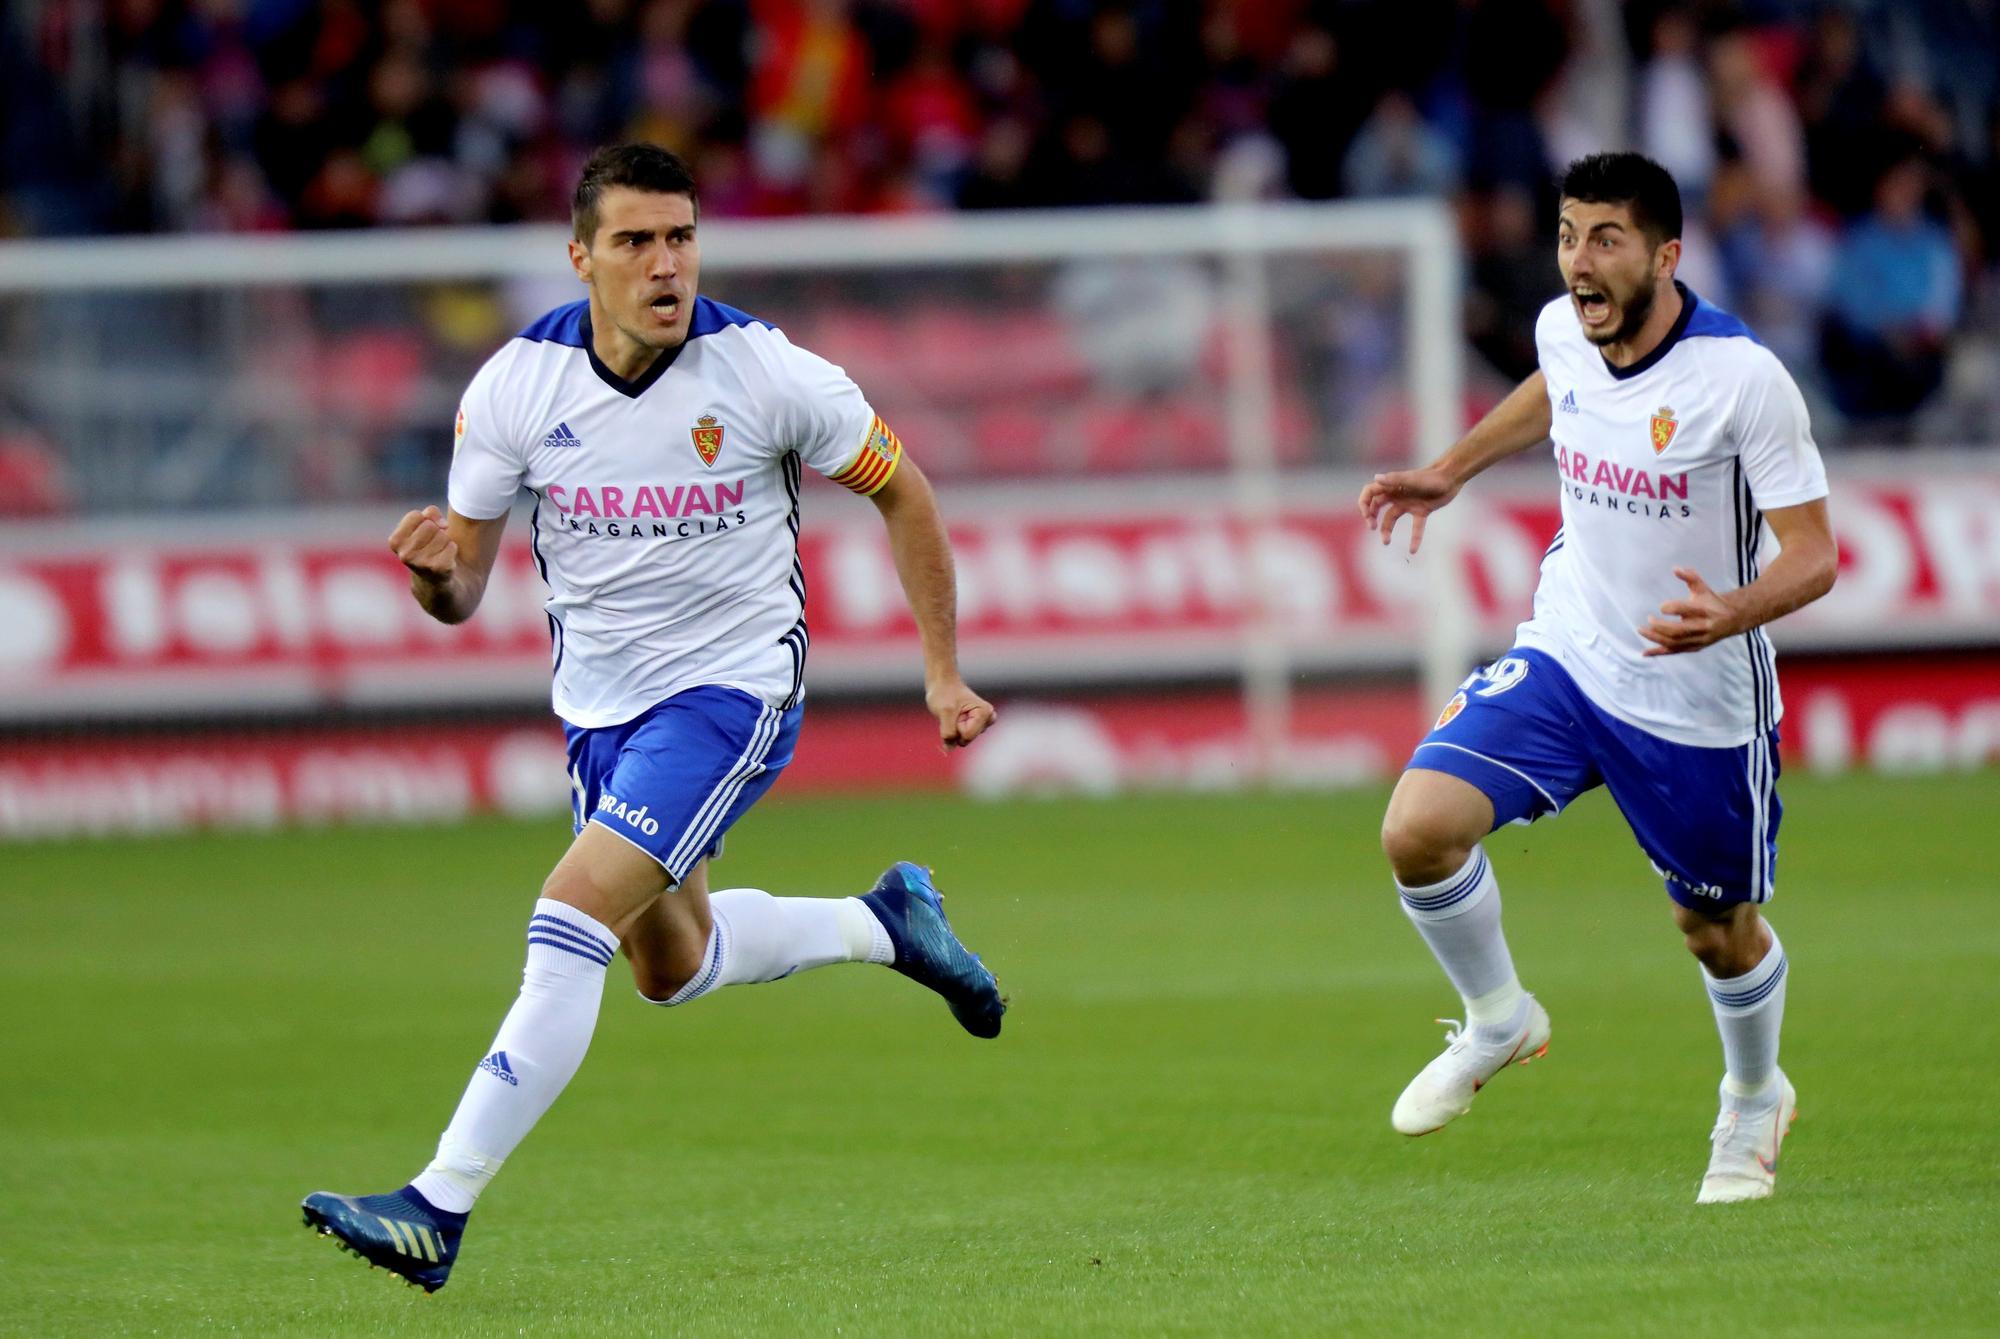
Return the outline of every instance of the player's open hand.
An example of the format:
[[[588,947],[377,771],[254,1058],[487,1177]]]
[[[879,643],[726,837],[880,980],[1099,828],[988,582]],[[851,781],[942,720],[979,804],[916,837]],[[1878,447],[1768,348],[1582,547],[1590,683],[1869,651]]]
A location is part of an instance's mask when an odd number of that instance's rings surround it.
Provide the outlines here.
[[[451,576],[457,564],[458,548],[447,532],[445,518],[437,507],[433,505],[406,513],[389,538],[389,547],[396,557],[414,572],[435,581],[443,581]]]
[[[960,679],[940,681],[926,690],[926,705],[939,724],[942,749],[948,751],[967,746],[995,722],[996,712],[993,706],[975,693]]]
[[[1389,544],[1396,523],[1406,514],[1414,519],[1408,551],[1413,554],[1419,549],[1428,515],[1446,505],[1456,496],[1459,486],[1444,469],[1433,467],[1377,474],[1362,490],[1359,500],[1360,511],[1370,528],[1378,531],[1383,545]]]
[[[1688,586],[1688,598],[1665,601],[1659,615],[1653,616],[1638,631],[1650,644],[1642,654],[1647,657],[1682,653],[1702,649],[1745,630],[1735,609],[1724,597],[1713,591],[1694,569],[1674,568],[1674,575]]]

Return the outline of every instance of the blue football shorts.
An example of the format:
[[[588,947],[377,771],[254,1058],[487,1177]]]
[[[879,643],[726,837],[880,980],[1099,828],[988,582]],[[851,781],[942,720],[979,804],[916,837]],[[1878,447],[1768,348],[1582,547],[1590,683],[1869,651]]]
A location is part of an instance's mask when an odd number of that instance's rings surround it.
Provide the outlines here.
[[[804,708],[779,709],[737,688],[704,684],[678,693],[624,724],[592,729],[565,724],[575,832],[580,834],[587,822],[602,825],[646,852],[663,866],[675,887],[702,861],[720,854],[725,833],[770,787],[792,759]]]
[[[1558,813],[1577,796],[1603,784],[1675,902],[1695,910],[1714,910],[1740,902],[1765,902],[1772,896],[1781,807],[1775,788],[1780,769],[1777,730],[1737,747],[1709,748],[1673,743],[1620,720],[1593,704],[1558,662],[1534,648],[1517,648],[1465,680],[1407,765],[1457,775],[1493,800],[1496,827]]]

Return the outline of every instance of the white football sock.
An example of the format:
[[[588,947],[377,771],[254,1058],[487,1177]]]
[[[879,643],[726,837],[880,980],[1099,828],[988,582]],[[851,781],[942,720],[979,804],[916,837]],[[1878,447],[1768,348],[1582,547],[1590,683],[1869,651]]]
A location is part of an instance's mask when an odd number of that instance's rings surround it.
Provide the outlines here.
[[[804,970],[845,962],[892,963],[894,955],[888,934],[871,911],[856,898],[777,898],[762,890],[742,888],[714,891],[709,898],[713,927],[700,971],[665,1004],[682,1005],[723,986],[774,981]]]
[[[1500,892],[1482,847],[1475,847],[1463,867],[1442,882],[1413,888],[1396,881],[1403,908],[1464,1000],[1470,1026],[1495,1038],[1512,1035],[1520,1027],[1528,1000],[1517,978],[1502,929]]]
[[[487,1183],[573,1077],[589,1046],[601,1004],[606,968],[620,943],[611,930],[576,908],[548,899],[539,899],[528,927],[528,947],[520,994],[473,1075],[432,1162],[412,1183],[436,1208],[467,1213]]]
[[[1772,1081],[1776,1072],[1788,972],[1787,956],[1774,931],[1766,955],[1745,975],[1718,980],[1703,969],[1704,982],[1712,1004],[1725,1055],[1726,1073],[1722,1089],[1727,1099],[1742,1099],[1739,1109],[1754,1109],[1777,1096]]]

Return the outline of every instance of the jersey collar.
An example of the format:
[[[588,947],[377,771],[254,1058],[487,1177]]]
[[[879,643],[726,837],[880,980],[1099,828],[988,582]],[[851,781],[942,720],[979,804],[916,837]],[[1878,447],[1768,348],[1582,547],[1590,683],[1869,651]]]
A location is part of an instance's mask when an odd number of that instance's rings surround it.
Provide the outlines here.
[[[1604,358],[1604,367],[1615,380],[1626,380],[1641,374],[1656,365],[1667,355],[1683,336],[1699,301],[1698,297],[1677,278],[1673,284],[1683,303],[1682,311],[1669,331],[1652,351],[1631,365],[1620,367]]]
[[[685,341],[680,345],[665,351],[637,378],[628,380],[610,369],[595,352],[589,313],[582,313],[580,328],[583,348],[593,371],[605,384],[626,397],[636,399],[655,383],[676,360],[686,345]]]

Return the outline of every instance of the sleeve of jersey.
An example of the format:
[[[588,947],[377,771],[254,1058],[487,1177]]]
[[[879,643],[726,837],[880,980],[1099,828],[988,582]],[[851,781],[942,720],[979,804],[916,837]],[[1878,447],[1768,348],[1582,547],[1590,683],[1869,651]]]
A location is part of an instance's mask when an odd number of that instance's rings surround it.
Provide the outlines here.
[[[465,392],[454,425],[453,450],[448,481],[448,501],[452,511],[469,518],[482,520],[499,517],[510,511],[523,480],[524,466],[520,453],[510,444],[512,436],[502,418],[495,389],[502,361],[497,357],[477,374]]]
[[[780,346],[786,364],[785,376],[794,388],[795,442],[805,463],[834,482],[866,497],[879,491],[893,475],[903,455],[900,441],[868,404],[860,389],[839,366],[786,342]]]
[[[1766,354],[1743,390],[1735,427],[1738,451],[1754,502],[1763,512],[1798,505],[1827,496],[1828,488],[1822,459],[1811,434],[1808,410],[1796,384],[1775,357]]]
[[[894,474],[902,458],[903,449],[899,438],[877,414],[872,419],[857,453],[851,463],[830,477],[831,481],[863,496],[870,496],[879,491]]]

